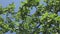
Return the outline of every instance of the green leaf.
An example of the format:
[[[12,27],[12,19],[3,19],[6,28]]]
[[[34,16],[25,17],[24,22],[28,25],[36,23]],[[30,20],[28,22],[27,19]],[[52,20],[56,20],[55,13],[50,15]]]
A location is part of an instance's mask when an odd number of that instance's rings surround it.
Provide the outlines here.
[[[40,2],[40,0],[35,0],[36,2]]]
[[[55,18],[55,20],[60,21],[60,16],[59,16]]]

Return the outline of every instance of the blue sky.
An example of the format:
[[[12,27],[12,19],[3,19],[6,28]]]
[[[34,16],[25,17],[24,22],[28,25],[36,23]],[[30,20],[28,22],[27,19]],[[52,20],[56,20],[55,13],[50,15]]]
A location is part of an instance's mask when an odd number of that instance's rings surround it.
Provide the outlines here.
[[[15,7],[15,12],[17,12],[20,5],[21,5],[21,1],[25,1],[23,0],[0,0],[0,4],[1,4],[3,8],[4,6],[4,8],[8,6],[9,3],[10,5],[13,1],[15,3],[16,9]],[[31,14],[35,13],[36,9],[34,6],[32,10],[31,9]]]
[[[15,11],[17,11],[19,6],[20,6],[20,0],[0,0],[0,5],[1,3],[2,7],[7,7],[9,3],[10,5],[13,1],[14,2],[16,6]]]

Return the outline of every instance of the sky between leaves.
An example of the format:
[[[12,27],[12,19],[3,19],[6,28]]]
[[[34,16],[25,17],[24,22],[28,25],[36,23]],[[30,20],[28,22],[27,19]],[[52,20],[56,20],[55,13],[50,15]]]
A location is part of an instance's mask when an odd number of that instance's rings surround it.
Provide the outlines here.
[[[10,5],[13,1],[15,3],[16,9],[15,7],[15,12],[17,12],[19,7],[20,5],[21,7],[21,1],[25,1],[23,0],[0,0],[0,3],[2,6],[4,8],[8,6],[9,3]],[[31,14],[35,13],[36,9],[34,6],[30,13]],[[46,5],[43,1],[39,2],[42,4],[45,4]],[[11,34],[10,32],[9,30],[7,33],[6,33],[4,34],[8,34],[8,33]],[[60,16],[60,12],[58,12],[59,17]],[[13,33],[12,34],[17,34],[15,32]]]

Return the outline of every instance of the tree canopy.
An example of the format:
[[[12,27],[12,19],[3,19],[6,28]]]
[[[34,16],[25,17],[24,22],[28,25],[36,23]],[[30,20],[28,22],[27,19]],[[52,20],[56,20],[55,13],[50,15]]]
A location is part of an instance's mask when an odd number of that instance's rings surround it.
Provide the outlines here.
[[[1,5],[0,8],[0,34],[3,34],[9,31],[12,33],[12,32],[16,32],[16,34],[60,34],[60,15],[59,17],[58,13],[60,10],[60,0],[42,0],[45,4],[46,5],[39,3],[42,1],[40,0],[25,0],[25,2],[21,2],[21,6],[20,6],[18,11],[16,12],[14,11],[15,7],[15,4],[14,3],[10,4],[8,4],[10,5],[5,8],[4,9]],[[33,8],[34,6],[36,8],[36,12],[34,14],[30,15],[30,13]],[[3,18],[4,16],[1,15],[7,15],[5,16],[7,18]],[[30,11],[30,9],[31,9],[31,10]],[[33,12],[34,12],[34,11],[33,10]]]

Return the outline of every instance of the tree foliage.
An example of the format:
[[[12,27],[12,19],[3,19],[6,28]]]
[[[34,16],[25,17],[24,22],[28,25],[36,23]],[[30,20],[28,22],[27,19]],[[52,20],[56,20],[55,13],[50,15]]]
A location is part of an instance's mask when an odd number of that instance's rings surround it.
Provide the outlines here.
[[[59,34],[60,33],[60,16],[58,14],[59,11],[60,11],[60,0],[43,0],[44,3],[46,3],[46,5],[40,3],[41,2],[41,0],[25,0],[25,2],[21,2],[22,4],[21,4],[23,6],[19,7],[19,10],[17,12],[14,11],[15,7],[14,3],[11,4],[9,4],[9,6],[7,6],[6,8],[3,8],[2,6],[0,6],[0,34],[6,33],[6,32],[11,31],[11,34],[12,32],[16,32],[16,34],[39,34],[39,33],[42,33],[42,34]],[[32,7],[35,7],[36,8],[36,12],[34,14],[30,15],[30,12],[32,10]],[[1,18],[4,17],[4,16],[1,15],[6,15],[5,17],[7,18]],[[30,9],[31,9],[31,10]],[[34,12],[34,11],[33,11]]]

